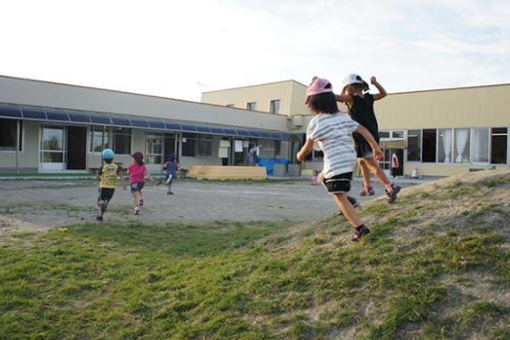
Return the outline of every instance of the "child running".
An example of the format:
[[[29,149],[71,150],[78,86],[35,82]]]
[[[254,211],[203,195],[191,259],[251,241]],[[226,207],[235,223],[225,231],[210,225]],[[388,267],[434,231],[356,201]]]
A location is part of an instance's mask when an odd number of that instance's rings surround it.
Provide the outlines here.
[[[148,172],[146,167],[143,161],[143,154],[140,152],[134,152],[131,156],[134,161],[127,169],[130,176],[130,182],[132,197],[132,203],[134,207],[134,214],[139,216],[140,210],[140,206],[143,206],[143,201],[142,190],[145,184],[145,176],[147,176],[152,183],[155,184],[155,181],[152,177]]]
[[[379,138],[378,125],[373,106],[374,101],[384,98],[387,94],[385,90],[377,81],[375,77],[371,77],[371,83],[378,89],[379,93],[373,95],[367,92],[369,88],[368,84],[358,75],[354,74],[350,74],[344,78],[342,94],[336,96],[336,100],[345,103],[348,107],[352,119],[367,129],[371,134],[377,143],[379,143]],[[360,196],[374,195],[374,191],[370,179],[370,172],[374,173],[378,180],[383,184],[390,203],[392,203],[396,200],[400,187],[394,183],[389,181],[387,177],[374,158],[371,147],[367,142],[366,138],[356,131],[353,135],[358,162],[362,174],[363,182],[363,189]]]
[[[123,173],[121,167],[113,163],[114,153],[112,149],[105,149],[102,153],[103,160],[104,162],[98,170],[96,178],[100,182],[99,187],[99,193],[97,203],[99,210],[95,220],[99,221],[103,221],[104,214],[107,210],[108,205],[112,198],[117,185],[117,177],[119,177],[123,189],[126,190]]]
[[[379,148],[377,143],[368,130],[354,121],[348,116],[340,113],[333,92],[331,83],[325,79],[314,77],[306,92],[305,104],[309,107],[314,116],[308,125],[306,141],[297,155],[297,161],[303,161],[306,155],[312,151],[315,141],[324,153],[324,165],[321,174],[321,179],[329,192],[333,194],[334,199],[340,209],[351,224],[355,231],[352,241],[357,242],[365,235],[370,234],[370,229],[363,223],[348,197],[347,193],[350,192],[353,168],[356,158],[356,154],[353,146],[352,133],[357,132],[364,136],[372,149],[373,155],[378,159],[382,159],[382,152]]]
[[[165,183],[167,184],[167,195],[172,195],[174,194],[171,189],[172,183],[178,169],[179,169],[179,165],[176,161],[176,155],[172,153],[169,157],[169,160],[163,164],[163,170],[167,170],[166,171]]]

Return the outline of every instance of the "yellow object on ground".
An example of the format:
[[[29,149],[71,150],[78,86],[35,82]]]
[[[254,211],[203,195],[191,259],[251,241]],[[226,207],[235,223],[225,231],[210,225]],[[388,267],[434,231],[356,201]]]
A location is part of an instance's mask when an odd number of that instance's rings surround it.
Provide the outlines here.
[[[187,177],[199,179],[220,180],[262,180],[267,179],[267,172],[265,167],[245,166],[191,166],[187,173]]]

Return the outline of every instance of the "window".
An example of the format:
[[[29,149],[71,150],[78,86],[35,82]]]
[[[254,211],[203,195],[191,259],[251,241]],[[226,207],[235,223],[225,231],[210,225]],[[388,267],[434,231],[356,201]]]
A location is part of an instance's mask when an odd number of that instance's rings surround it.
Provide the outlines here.
[[[274,143],[275,156],[281,155],[281,140],[275,140]]]
[[[108,130],[104,127],[91,127],[91,146],[90,151],[93,152],[101,152],[105,148],[111,148],[111,134],[109,130]]]
[[[473,128],[472,155],[472,161],[475,163],[489,163],[489,128]]]
[[[16,151],[17,122],[17,120],[5,119],[0,119],[0,151]],[[20,121],[20,133],[18,143],[18,150],[22,152],[22,122]]]
[[[491,164],[507,164],[507,141],[508,133],[507,128],[491,128]]]
[[[404,132],[405,131],[399,130],[395,131],[392,131],[392,138],[397,139],[403,139],[405,137]]]
[[[196,139],[195,134],[189,133],[183,133],[182,150],[182,156],[194,157],[195,155],[195,149]]]
[[[197,156],[212,156],[212,137],[211,135],[207,135],[201,134],[202,135],[197,135],[198,137],[197,150]]]
[[[379,138],[382,139],[386,138],[390,138],[390,132],[388,131],[379,131]]]
[[[131,154],[131,128],[114,128],[113,135],[113,149],[116,154]]]
[[[417,162],[421,161],[421,130],[408,130],[408,141],[407,160],[410,161],[417,161]]]
[[[256,110],[256,102],[248,102],[246,107],[248,111],[249,110],[253,110],[252,111]]]
[[[163,138],[162,134],[150,133],[146,133],[146,162],[149,164],[162,164],[163,148]]]
[[[271,100],[270,103],[270,113],[276,113],[276,114],[280,113],[280,100]]]
[[[470,163],[470,129],[466,128],[462,128],[460,129],[454,129],[454,157],[453,161],[456,163]]]
[[[424,129],[423,132],[423,141],[422,154],[423,158],[422,162],[436,162],[436,129]]]
[[[448,163],[452,162],[452,129],[438,129],[438,163]]]

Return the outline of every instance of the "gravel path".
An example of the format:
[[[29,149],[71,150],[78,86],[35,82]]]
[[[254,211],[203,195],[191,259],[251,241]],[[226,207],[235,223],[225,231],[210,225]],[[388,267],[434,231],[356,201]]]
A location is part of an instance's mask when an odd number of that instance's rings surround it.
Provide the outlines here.
[[[147,185],[143,190],[145,202],[140,216],[133,216],[129,191],[117,190],[104,220],[122,222],[137,221],[160,224],[171,223],[202,223],[210,221],[305,221],[316,220],[335,213],[337,209],[332,199],[322,186],[312,186],[308,180],[268,181],[260,183],[188,181],[176,181],[173,188],[175,195],[166,195],[166,186]],[[95,222],[97,189],[97,183],[83,180],[55,180],[51,181],[0,181],[0,189],[4,197],[0,204],[0,235],[20,231],[33,231],[86,222]],[[356,179],[353,183],[352,193],[357,197],[362,183]],[[380,185],[375,185],[376,195],[385,193]],[[378,196],[373,196],[362,200],[373,199]],[[409,183],[401,185],[413,185]]]

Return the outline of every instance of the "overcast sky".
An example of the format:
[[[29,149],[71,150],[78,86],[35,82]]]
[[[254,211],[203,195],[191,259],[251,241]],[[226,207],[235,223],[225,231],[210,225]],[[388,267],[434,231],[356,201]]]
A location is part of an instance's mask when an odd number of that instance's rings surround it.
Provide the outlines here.
[[[389,92],[394,92],[503,83],[510,83],[510,0],[381,0],[377,1],[309,0],[184,0],[176,1],[86,0],[36,0],[0,1],[0,27],[2,47],[0,54],[0,74],[198,101],[202,91],[214,90],[291,79],[307,84],[314,74],[330,79],[335,87],[346,73],[357,73],[366,78],[374,74]]]

